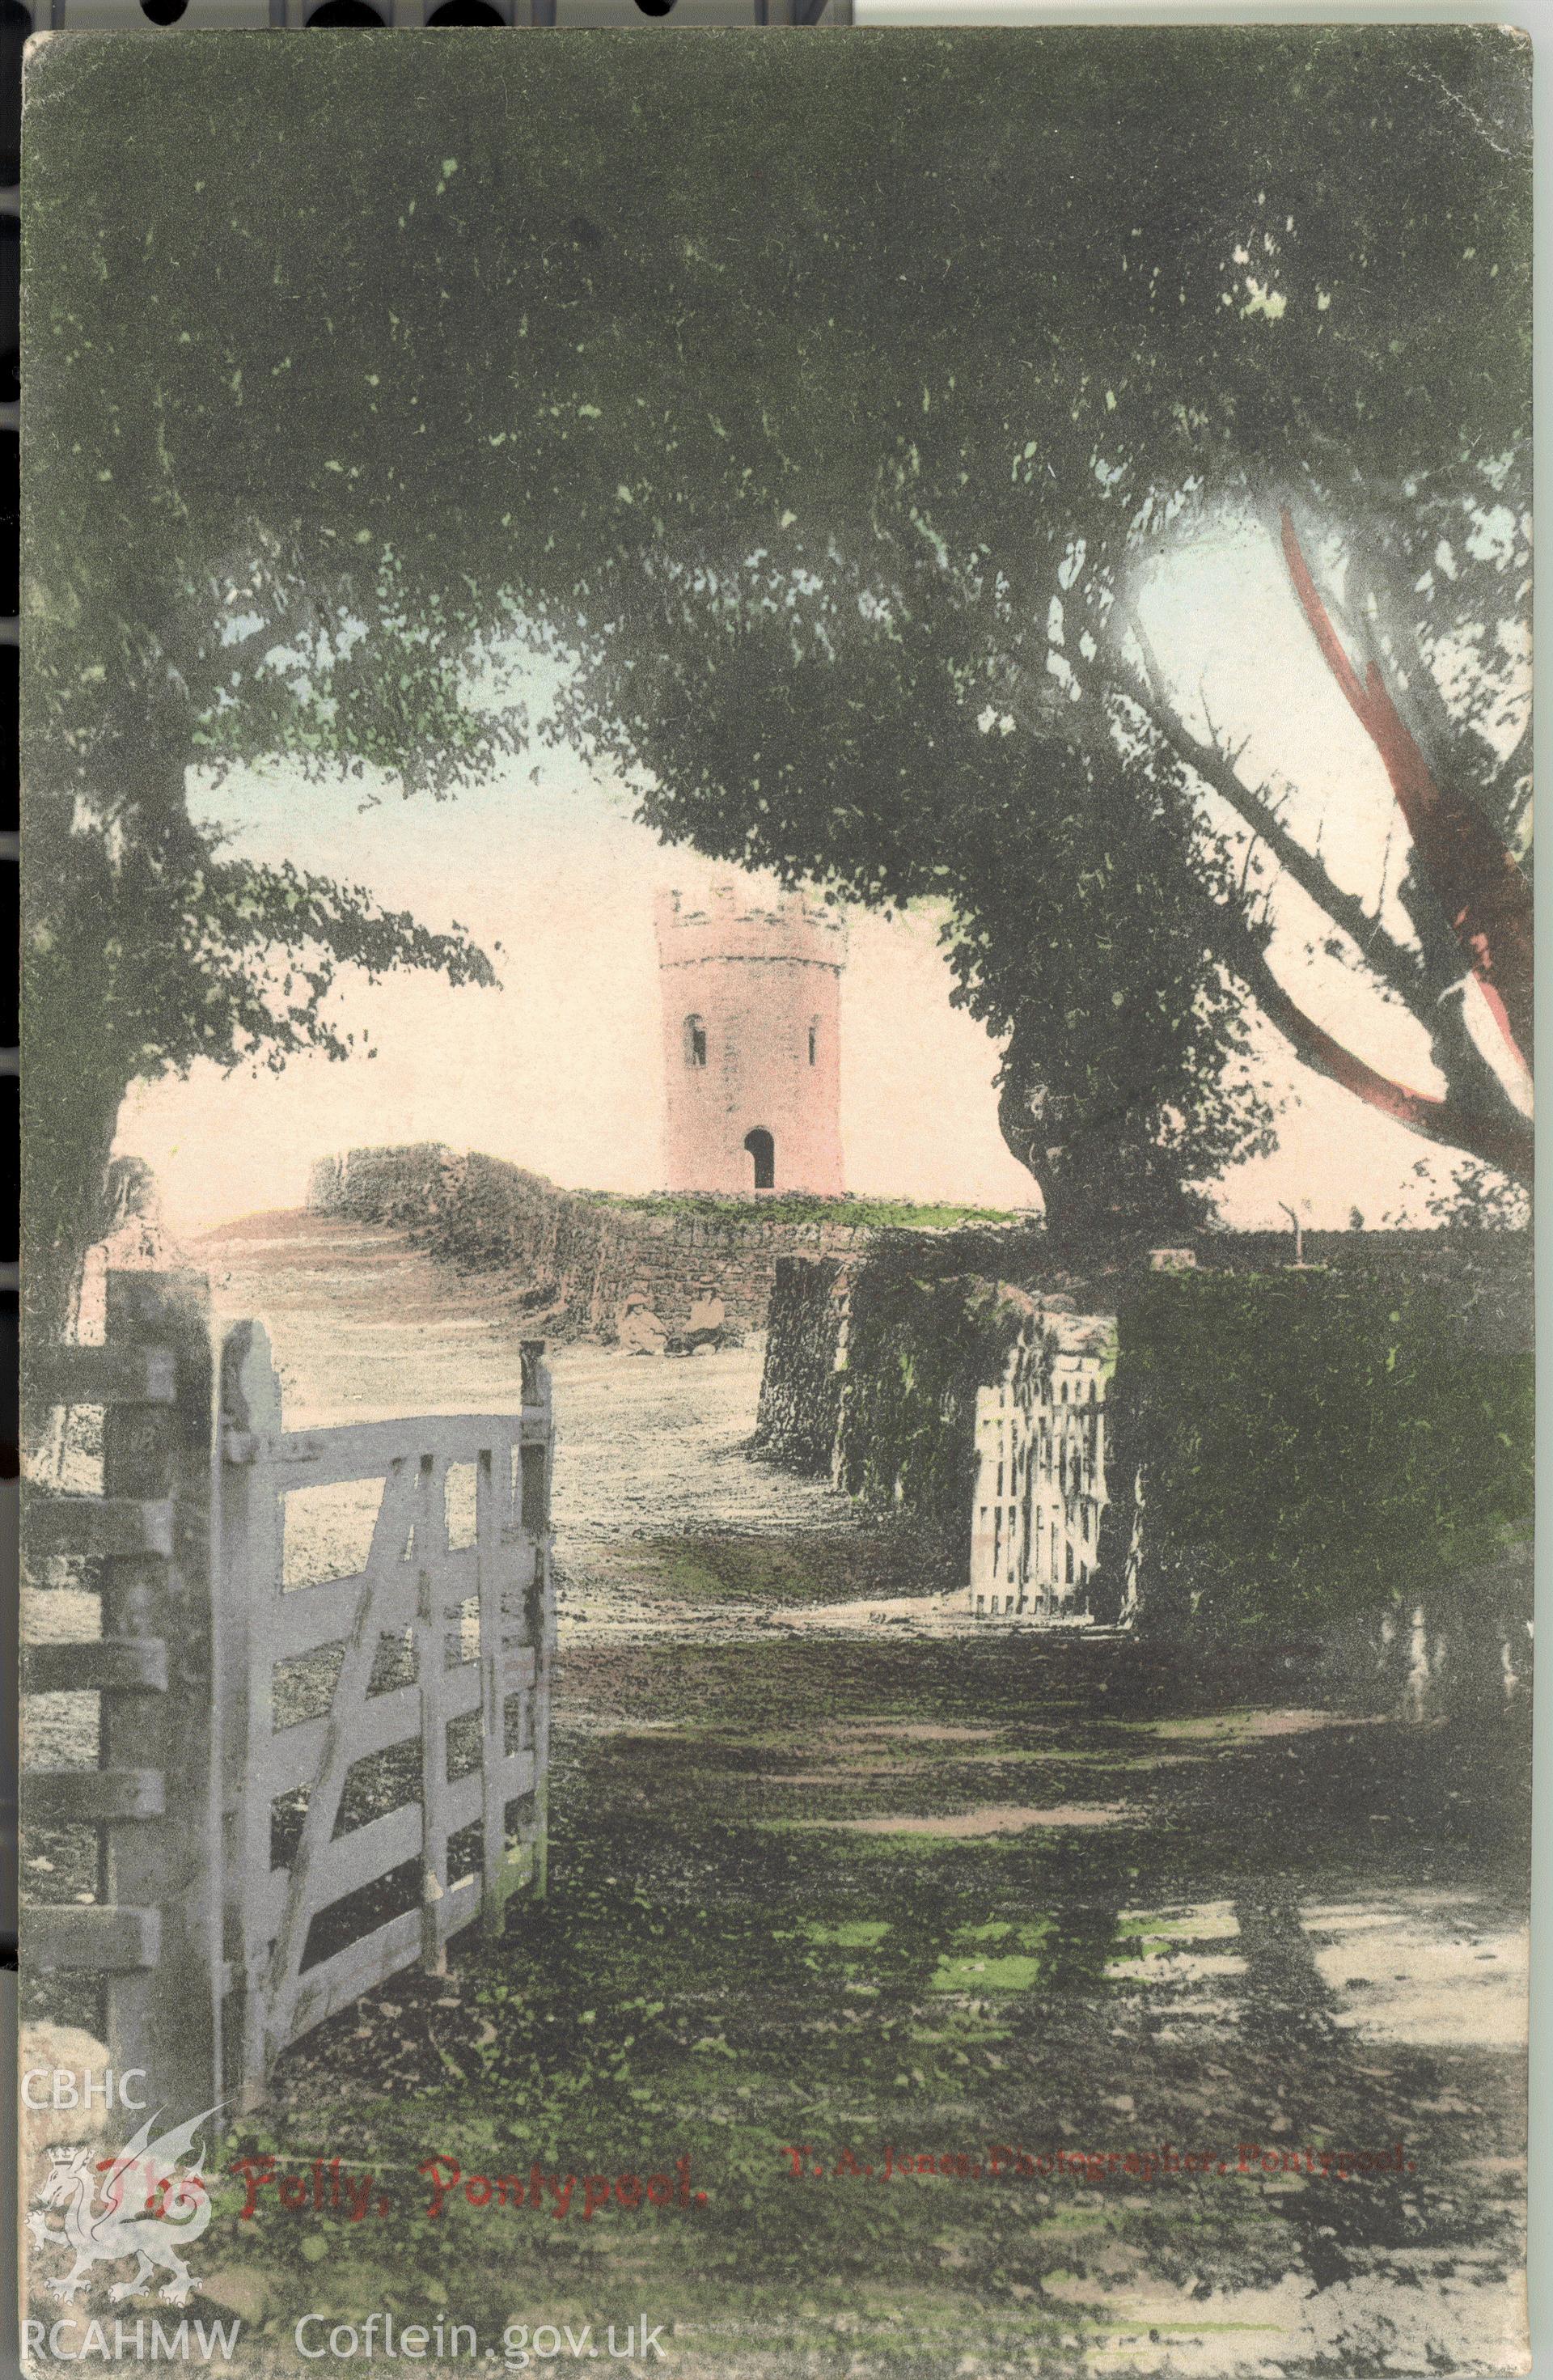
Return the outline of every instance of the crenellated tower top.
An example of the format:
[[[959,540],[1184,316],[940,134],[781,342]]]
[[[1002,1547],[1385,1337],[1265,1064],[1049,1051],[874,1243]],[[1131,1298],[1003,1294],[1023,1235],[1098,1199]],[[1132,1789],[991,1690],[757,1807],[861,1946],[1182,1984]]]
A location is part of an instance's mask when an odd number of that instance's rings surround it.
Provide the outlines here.
[[[676,890],[658,894],[656,918],[661,965],[667,967],[690,964],[709,956],[771,961],[784,958],[795,963],[840,969],[845,962],[846,929],[840,912],[795,890],[765,898],[730,881],[714,885],[704,898],[693,901]]]

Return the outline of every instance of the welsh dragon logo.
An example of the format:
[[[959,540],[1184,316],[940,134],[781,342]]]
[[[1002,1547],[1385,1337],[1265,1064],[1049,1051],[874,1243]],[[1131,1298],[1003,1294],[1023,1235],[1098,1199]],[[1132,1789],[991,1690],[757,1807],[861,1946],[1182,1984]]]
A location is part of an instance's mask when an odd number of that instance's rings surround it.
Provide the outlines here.
[[[50,2170],[39,2193],[42,2207],[62,2207],[61,2225],[51,2227],[44,2213],[33,2211],[27,2220],[35,2247],[69,2251],[75,2259],[68,2271],[47,2281],[49,2290],[67,2303],[91,2285],[94,2265],[136,2259],[135,2272],[110,2287],[109,2298],[116,2303],[143,2293],[158,2266],[171,2276],[158,2294],[170,2304],[184,2305],[200,2283],[188,2269],[184,2253],[208,2227],[213,2210],[205,2179],[202,2147],[198,2161],[186,2170],[179,2168],[200,2126],[218,2110],[214,2107],[152,2140],[153,2114],[121,2151],[98,2158],[91,2146],[50,2149]]]

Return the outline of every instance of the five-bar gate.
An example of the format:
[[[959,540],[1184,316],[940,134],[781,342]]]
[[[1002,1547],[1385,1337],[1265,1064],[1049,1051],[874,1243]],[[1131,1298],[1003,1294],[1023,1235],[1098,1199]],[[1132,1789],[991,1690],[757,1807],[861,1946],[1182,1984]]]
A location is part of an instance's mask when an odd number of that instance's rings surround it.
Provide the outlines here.
[[[523,1344],[521,1411],[287,1430],[267,1336],[256,1322],[231,1327],[214,1358],[202,1277],[110,1274],[105,1344],[55,1350],[42,1388],[55,1402],[103,1408],[103,1493],[29,1498],[26,1545],[31,1565],[86,1555],[101,1586],[102,1635],[32,1648],[23,1682],[30,1690],[93,1689],[100,1699],[98,1768],[23,1769],[27,1822],[91,1821],[100,1831],[98,1892],[91,1906],[30,1908],[23,1929],[30,1965],[94,1971],[104,1977],[112,2063],[148,2070],[154,2103],[172,2114],[256,2098],[285,2045],[405,1966],[441,1967],[449,1937],[477,1916],[492,1931],[514,1890],[544,1891],[550,1672],[555,1635],[549,1517],[554,1427],[541,1342]]]

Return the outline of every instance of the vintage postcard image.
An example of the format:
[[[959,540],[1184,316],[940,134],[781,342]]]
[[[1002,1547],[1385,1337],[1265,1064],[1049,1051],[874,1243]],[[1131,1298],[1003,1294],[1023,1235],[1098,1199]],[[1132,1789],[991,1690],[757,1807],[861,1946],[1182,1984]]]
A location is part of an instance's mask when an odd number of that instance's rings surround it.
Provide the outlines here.
[[[53,34],[29,53],[24,245],[27,1307],[21,2149],[28,2371],[192,2363],[238,2374],[623,2369],[703,2380],[1524,2372],[1525,2003],[1531,1661],[1529,48],[1513,29],[1438,26],[799,33]]]

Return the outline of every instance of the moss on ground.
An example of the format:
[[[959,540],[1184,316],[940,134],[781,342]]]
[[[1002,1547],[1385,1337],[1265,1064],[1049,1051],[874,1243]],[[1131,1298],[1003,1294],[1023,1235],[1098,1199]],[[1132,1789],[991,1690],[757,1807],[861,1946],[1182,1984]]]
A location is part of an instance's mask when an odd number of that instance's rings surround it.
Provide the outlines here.
[[[1028,1212],[849,1196],[829,1196],[794,1193],[753,1196],[670,1193],[647,1195],[583,1191],[571,1194],[585,1202],[651,1216],[700,1216],[718,1221],[763,1221],[795,1224],[823,1222],[843,1228],[945,1231],[965,1227],[1034,1224],[1038,1219]]]
[[[769,1534],[710,1531],[658,1536],[643,1542],[638,1577],[654,1592],[691,1605],[722,1602],[789,1607],[940,1592],[960,1581],[913,1531],[883,1522],[871,1530]]]

